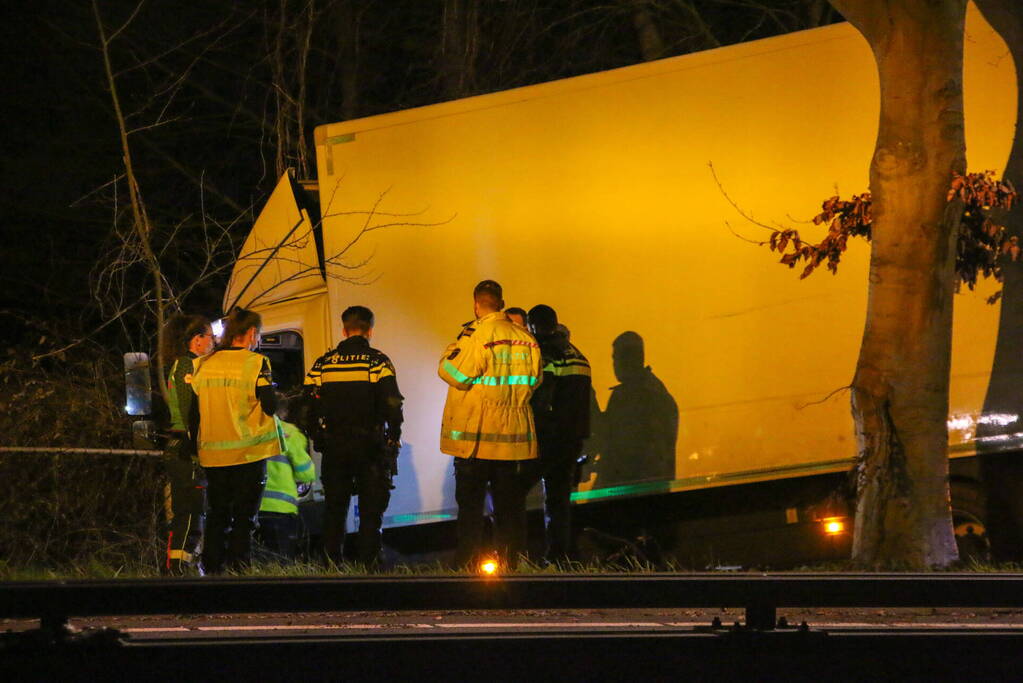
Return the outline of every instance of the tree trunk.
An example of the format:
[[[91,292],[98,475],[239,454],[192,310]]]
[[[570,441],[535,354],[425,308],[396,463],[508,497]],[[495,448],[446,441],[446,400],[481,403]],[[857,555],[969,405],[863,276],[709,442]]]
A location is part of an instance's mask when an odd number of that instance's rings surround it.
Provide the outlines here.
[[[1020,390],[1020,381],[1023,376],[1023,356],[1019,349],[1019,341],[1023,336],[1023,262],[1004,262],[1002,266],[1003,280],[998,336],[990,381],[984,407],[984,415],[1017,416],[1015,421],[990,421],[977,426],[978,439],[1018,434],[1023,414],[1023,394]],[[993,555],[998,561],[1023,561],[1023,498],[1019,495],[1023,487],[1023,464],[1018,451],[982,453],[985,441],[981,441],[981,470],[987,494],[987,529]],[[1023,36],[1023,5],[1017,0],[975,0],[987,20],[1006,42],[1015,65],[1017,90],[1016,132],[1004,175],[1018,189],[1023,189]],[[1009,234],[1023,238],[1023,212],[1017,209],[1008,213],[1004,219]]]
[[[856,529],[852,559],[860,566],[918,568],[947,565],[958,558],[950,517],[947,426],[954,274],[955,242],[962,206],[945,200],[953,171],[965,173],[962,83],[965,0],[832,0],[832,4],[865,36],[873,51],[879,72],[881,109],[878,136],[870,170],[873,216],[867,319],[851,395],[858,444]]]
[[[666,50],[661,34],[645,0],[631,0],[633,12],[632,18],[643,60],[648,61],[659,59],[665,56]]]
[[[471,94],[475,84],[475,68],[479,42],[478,13],[479,0],[444,0],[441,73],[445,92],[450,99],[456,99]]]
[[[303,36],[298,48],[298,57],[295,77],[298,82],[298,91],[295,101],[295,112],[297,141],[296,146],[296,157],[297,171],[300,178],[309,178],[315,167],[315,162],[311,162],[310,150],[307,143],[305,124],[306,117],[305,106],[307,96],[308,60],[312,45],[312,36],[314,27],[316,23],[316,13],[315,0],[308,0],[304,19],[306,24],[303,28]]]
[[[118,93],[116,74],[111,61],[110,43],[135,17],[141,5],[137,5],[135,11],[123,25],[109,37],[101,16],[97,0],[93,0],[92,7],[98,32],[106,79],[119,132],[125,176],[129,192],[129,199],[132,210],[132,230],[136,238],[139,252],[154,282],[154,312],[157,331],[162,330],[165,322],[164,277],[159,259],[152,243],[152,227],[135,171],[126,118],[122,110],[120,97]],[[166,382],[166,370],[161,353],[156,353],[157,378],[164,401],[169,404],[170,399]]]
[[[340,72],[342,99],[342,119],[347,120],[357,118],[360,110],[359,89],[359,55],[360,17],[354,5],[356,0],[341,0],[338,7],[337,22],[339,41],[338,67]]]
[[[804,6],[805,18],[803,28],[812,28],[824,25],[825,21],[830,20],[830,8],[828,0],[804,0]]]
[[[275,116],[274,120],[276,149],[275,150],[275,177],[280,177],[289,166],[290,147],[289,142],[288,118],[290,114],[290,104],[286,95],[287,81],[285,75],[285,58],[284,39],[287,28],[287,0],[279,0],[277,21],[271,58],[271,69],[275,107]]]

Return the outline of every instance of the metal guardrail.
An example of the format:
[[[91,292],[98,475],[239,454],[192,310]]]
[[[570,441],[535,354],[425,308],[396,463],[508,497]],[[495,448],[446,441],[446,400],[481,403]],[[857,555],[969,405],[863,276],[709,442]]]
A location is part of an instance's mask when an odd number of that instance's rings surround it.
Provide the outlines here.
[[[137,579],[86,581],[9,582],[0,584],[0,618],[41,618],[48,624],[64,623],[70,617],[121,615],[405,610],[744,607],[747,628],[774,629],[778,607],[1023,607],[1023,574],[913,574],[763,574],[759,575],[671,574],[517,576],[485,578],[461,576],[407,577]]]
[[[25,453],[56,454],[118,455],[137,456],[162,456],[164,451],[148,449],[123,449],[101,448],[67,447],[0,447],[0,454]]]
[[[774,627],[777,607],[1023,607],[1023,574],[766,574],[760,575],[644,574],[480,577],[240,578],[26,582],[0,583],[0,618],[42,618],[40,630],[0,636],[0,677],[9,680],[137,680],[216,677],[310,682],[322,680],[529,680],[534,681],[709,680],[803,681],[924,680],[1017,680],[1023,667],[1023,630],[1016,626],[971,631],[876,628],[846,631]],[[432,610],[546,608],[626,608],[630,607],[746,607],[746,627],[725,628],[718,622],[695,629],[517,632],[513,629],[467,634],[414,631],[356,635],[293,634],[266,638],[188,636],[140,641],[110,628],[77,632],[64,627],[70,616],[379,610]]]

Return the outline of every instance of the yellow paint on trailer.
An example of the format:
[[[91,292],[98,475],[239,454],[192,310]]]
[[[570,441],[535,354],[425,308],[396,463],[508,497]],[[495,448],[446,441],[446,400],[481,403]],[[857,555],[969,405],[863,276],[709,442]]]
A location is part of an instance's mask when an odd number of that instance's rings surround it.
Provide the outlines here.
[[[224,313],[236,305],[251,309],[323,290],[325,285],[313,232],[313,223],[307,211],[300,207],[290,170],[282,176],[252,228],[236,262],[223,301]]]
[[[261,313],[264,333],[293,331],[302,335],[304,365],[307,370],[325,348],[336,343],[331,335],[327,290],[313,233],[313,222],[307,211],[300,206],[291,172],[287,171],[281,178],[259,215],[240,253],[224,296],[223,305],[225,312],[235,304]]]

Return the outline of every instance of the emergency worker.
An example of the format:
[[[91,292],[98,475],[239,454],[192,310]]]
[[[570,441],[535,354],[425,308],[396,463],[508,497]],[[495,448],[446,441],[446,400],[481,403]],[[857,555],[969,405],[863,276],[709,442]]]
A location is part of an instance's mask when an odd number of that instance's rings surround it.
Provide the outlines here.
[[[527,313],[524,309],[517,307],[510,307],[505,309],[505,313],[512,322],[521,327],[526,328],[527,326]]]
[[[555,310],[545,304],[531,308],[528,315],[529,327],[540,345],[543,367],[543,381],[531,399],[538,437],[540,472],[543,487],[547,542],[545,558],[548,562],[558,562],[571,558],[571,538],[570,495],[577,481],[578,468],[584,441],[590,434],[591,371],[587,359],[570,341],[564,327],[559,325]]]
[[[440,360],[438,374],[449,386],[442,420],[440,443],[441,451],[455,457],[458,548],[455,563],[461,566],[478,559],[483,551],[483,509],[488,483],[493,498],[498,552],[502,561],[514,568],[525,545],[526,526],[525,499],[537,455],[533,416],[528,402],[541,376],[539,345],[527,330],[514,324],[502,310],[504,306],[501,286],[493,280],[484,280],[475,287],[473,294],[475,320],[466,324],[454,342],[448,346]]]
[[[190,383],[198,398],[198,409],[192,412],[193,429],[198,435],[198,455],[208,480],[208,511],[203,557],[205,569],[212,574],[227,569],[239,569],[250,563],[253,534],[266,480],[266,460],[283,452],[282,436],[275,415],[276,405],[269,360],[254,351],[260,340],[261,318],[258,313],[236,308],[227,319],[221,343],[215,352],[200,362]]]
[[[285,453],[267,458],[267,480],[259,511],[259,535],[264,547],[281,558],[290,560],[295,558],[298,546],[299,518],[298,499],[315,479],[315,465],[307,450],[309,440],[296,425],[288,421],[288,400],[278,396],[278,415],[284,439]]]
[[[343,339],[337,347],[316,360],[305,379],[307,403],[311,404],[310,436],[323,456],[321,464],[325,499],[323,550],[327,559],[337,564],[342,561],[346,520],[351,496],[359,495],[358,559],[368,567],[379,563],[382,519],[390,499],[393,478],[397,473],[397,457],[400,445],[403,397],[399,392],[394,365],[384,353],[370,346],[374,324],[374,314],[364,306],[351,306],[342,313]]]
[[[202,470],[198,465],[194,433],[190,434],[187,425],[195,395],[189,387],[196,359],[209,353],[213,345],[213,335],[210,323],[204,316],[179,314],[171,318],[163,328],[160,338],[160,352],[166,374],[169,416],[168,436],[164,452],[164,462],[168,479],[165,495],[165,506],[168,522],[165,559],[161,566],[161,573],[177,575],[184,574],[189,567],[202,571],[198,555],[201,548],[204,514],[206,481]]]

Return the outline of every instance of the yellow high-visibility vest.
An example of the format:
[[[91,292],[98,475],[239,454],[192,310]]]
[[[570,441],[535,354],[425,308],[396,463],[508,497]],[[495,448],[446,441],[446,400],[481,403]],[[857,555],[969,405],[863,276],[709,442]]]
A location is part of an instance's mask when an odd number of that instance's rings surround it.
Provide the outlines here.
[[[261,355],[244,349],[227,349],[213,354],[202,360],[193,374],[191,384],[198,397],[200,417],[199,442],[198,447],[200,464],[204,467],[219,467],[243,464],[260,460],[283,453],[283,446],[280,430],[275,418],[264,413],[256,394],[257,386],[267,384],[267,380],[259,375],[263,364],[268,361]]]

